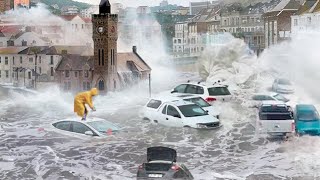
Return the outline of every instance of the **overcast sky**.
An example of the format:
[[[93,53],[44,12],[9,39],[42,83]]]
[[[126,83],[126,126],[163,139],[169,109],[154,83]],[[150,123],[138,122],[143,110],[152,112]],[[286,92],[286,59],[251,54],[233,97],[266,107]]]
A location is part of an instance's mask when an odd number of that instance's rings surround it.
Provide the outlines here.
[[[152,6],[159,5],[162,0],[109,0],[111,4],[112,3],[121,3],[125,6],[139,6],[143,5]],[[176,4],[178,5],[189,6],[189,0],[168,0],[169,4]],[[101,0],[76,0],[76,1],[89,3],[92,4],[98,5],[100,1]],[[193,2],[198,2],[205,1],[207,0],[190,0]]]

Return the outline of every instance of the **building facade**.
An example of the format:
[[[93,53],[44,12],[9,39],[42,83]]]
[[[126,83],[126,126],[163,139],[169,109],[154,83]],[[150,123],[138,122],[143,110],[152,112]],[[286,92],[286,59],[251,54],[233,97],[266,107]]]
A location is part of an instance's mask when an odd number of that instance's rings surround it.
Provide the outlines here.
[[[273,45],[290,39],[291,37],[291,16],[295,14],[298,10],[300,6],[300,3],[294,0],[282,0],[275,8],[270,11],[266,12],[263,16],[264,23],[265,43],[265,47],[267,48]]]

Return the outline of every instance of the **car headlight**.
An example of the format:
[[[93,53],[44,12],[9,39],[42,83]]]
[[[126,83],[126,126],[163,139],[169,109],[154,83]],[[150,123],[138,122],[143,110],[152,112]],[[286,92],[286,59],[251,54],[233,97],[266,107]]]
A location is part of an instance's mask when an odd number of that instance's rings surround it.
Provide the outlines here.
[[[197,128],[207,128],[207,126],[202,124],[197,124]]]

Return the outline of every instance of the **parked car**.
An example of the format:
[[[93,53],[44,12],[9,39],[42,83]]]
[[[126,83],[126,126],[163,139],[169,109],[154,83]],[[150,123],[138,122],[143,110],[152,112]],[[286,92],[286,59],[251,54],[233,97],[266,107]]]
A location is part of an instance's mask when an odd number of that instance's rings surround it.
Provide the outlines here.
[[[286,105],[285,103],[277,101],[264,101],[260,107],[259,110],[258,128],[261,134],[262,133],[266,133],[272,136],[288,136],[295,132],[295,126],[292,108],[291,107]]]
[[[150,99],[144,107],[142,111],[142,113],[144,117],[144,119],[149,119],[144,114],[145,111],[148,115],[147,111],[154,111],[155,108],[150,107],[148,106],[152,106],[153,103],[159,103],[155,105],[158,107],[163,103],[166,102],[181,100],[188,101],[196,104],[203,108],[204,110],[208,111],[209,114],[212,115],[218,119],[220,118],[220,113],[217,109],[207,102],[201,97],[196,95],[188,94],[184,95],[176,94],[167,95],[169,94],[161,94]]]
[[[98,137],[106,137],[113,134],[118,132],[121,128],[112,123],[103,119],[97,118],[91,118],[84,121],[82,121],[78,119],[69,119],[57,121],[53,123],[52,124],[53,127],[55,131],[63,134],[79,138]]]
[[[292,93],[294,92],[294,88],[292,84],[289,80],[280,78],[276,79],[275,79],[272,86],[273,91],[281,93]]]
[[[312,135],[319,135],[320,133],[320,119],[319,114],[317,110],[314,105],[306,104],[297,104],[295,110],[295,116],[296,130],[297,134],[301,135],[305,134]]]
[[[148,179],[181,179],[190,180],[194,179],[192,175],[185,165],[177,163],[177,152],[173,149],[166,147],[149,147],[147,150],[147,162],[142,164],[138,167],[137,176],[137,180]]]
[[[249,107],[260,107],[263,101],[278,101],[286,103],[288,103],[290,100],[282,95],[277,93],[256,93],[258,94],[254,94],[249,101]]]
[[[184,83],[177,86],[171,91],[171,93],[182,94],[191,94],[200,96],[207,101],[207,102],[212,104],[215,101],[229,101],[233,98],[229,90],[227,85],[223,85],[218,83],[212,84],[206,84],[199,82],[197,83]]]
[[[205,110],[201,107],[194,103],[182,100],[166,101],[162,102],[161,100],[151,99],[142,110],[144,118],[150,120],[151,122],[161,124],[166,126],[175,127],[189,127],[203,129],[211,129],[221,127],[220,120],[215,117],[211,115]]]

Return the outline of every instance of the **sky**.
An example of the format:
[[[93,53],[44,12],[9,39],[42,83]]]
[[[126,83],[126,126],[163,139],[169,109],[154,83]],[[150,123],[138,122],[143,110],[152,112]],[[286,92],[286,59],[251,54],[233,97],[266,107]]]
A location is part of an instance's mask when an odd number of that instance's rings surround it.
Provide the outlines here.
[[[111,4],[112,3],[122,3],[125,7],[132,6],[134,7],[143,5],[152,6],[159,5],[162,0],[109,0]],[[169,4],[174,4],[186,6],[189,6],[189,0],[168,0]],[[88,3],[98,5],[100,1],[101,0],[74,0],[76,1]],[[201,2],[206,0],[192,0],[192,2]]]

